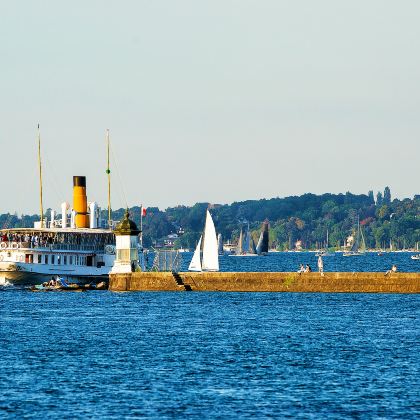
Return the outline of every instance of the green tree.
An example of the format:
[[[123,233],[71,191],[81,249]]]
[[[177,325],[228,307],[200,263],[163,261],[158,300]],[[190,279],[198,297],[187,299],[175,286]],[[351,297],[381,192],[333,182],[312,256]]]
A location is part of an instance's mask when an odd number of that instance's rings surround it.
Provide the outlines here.
[[[368,193],[369,201],[372,203],[370,204],[375,204],[374,195],[374,193],[371,189]]]
[[[383,202],[383,197],[381,192],[379,192],[377,193],[376,202],[376,206],[382,206]]]
[[[391,205],[391,192],[389,187],[387,185],[384,190],[383,200],[383,204],[389,205],[390,203]]]
[[[388,218],[390,214],[389,209],[390,208],[386,205],[382,205],[377,211],[377,215],[381,220]]]

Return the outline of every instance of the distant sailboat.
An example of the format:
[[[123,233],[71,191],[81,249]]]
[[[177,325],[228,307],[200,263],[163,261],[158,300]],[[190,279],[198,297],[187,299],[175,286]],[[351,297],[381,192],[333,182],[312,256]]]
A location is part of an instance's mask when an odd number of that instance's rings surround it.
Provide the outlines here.
[[[365,253],[366,249],[365,241],[362,229],[361,228],[359,218],[358,219],[357,230],[355,239],[351,248],[349,252],[346,252],[342,255],[347,257],[350,256],[357,256],[362,255]]]
[[[243,230],[241,226],[240,233],[238,241],[238,244],[236,250],[235,255],[241,255],[243,252],[243,240],[244,242],[243,234]]]
[[[223,244],[222,235],[219,233],[217,237],[218,243],[218,253],[219,255],[223,255],[224,253]]]
[[[269,231],[268,224],[269,224],[268,220],[265,220],[262,225],[261,231],[258,243],[256,247],[256,251],[258,255],[265,255],[268,253],[269,239]]]
[[[249,229],[249,223],[245,234],[243,233],[243,229],[241,228],[237,246],[236,251],[232,256],[256,256],[257,254],[257,250]]]
[[[255,243],[253,238],[251,237],[250,249],[250,253],[254,255],[258,255],[257,252]]]
[[[325,249],[320,250],[319,252],[314,255],[324,257],[330,256],[333,256],[334,254],[329,252],[328,250],[329,246],[329,232],[327,228],[326,239]]]
[[[250,250],[251,242],[251,236],[249,230],[249,223],[246,231],[242,247],[243,247],[243,251],[242,254],[246,253]]]
[[[188,269],[190,271],[219,271],[218,250],[218,241],[213,221],[209,211],[207,209],[204,232],[201,236]]]

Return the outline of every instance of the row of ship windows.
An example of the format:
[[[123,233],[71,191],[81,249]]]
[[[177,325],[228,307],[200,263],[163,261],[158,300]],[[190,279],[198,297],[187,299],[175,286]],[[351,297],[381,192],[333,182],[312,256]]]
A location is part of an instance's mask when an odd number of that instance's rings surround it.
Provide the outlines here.
[[[69,255],[71,256],[63,255],[65,256],[57,255],[44,255],[44,259],[41,254],[35,255],[35,259],[33,254],[26,254],[25,257],[25,263],[32,263],[58,265],[80,265],[93,266],[93,256],[77,256]]]

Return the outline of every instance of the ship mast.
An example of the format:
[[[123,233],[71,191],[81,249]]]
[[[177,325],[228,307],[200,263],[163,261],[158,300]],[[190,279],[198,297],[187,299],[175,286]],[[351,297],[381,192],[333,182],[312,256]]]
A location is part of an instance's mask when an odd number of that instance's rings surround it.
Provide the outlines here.
[[[111,190],[110,169],[110,145],[109,134],[109,130],[108,128],[106,133],[107,145],[107,170],[106,170],[108,181],[108,225],[110,229],[111,227]]]
[[[43,225],[43,198],[42,179],[42,175],[41,154],[41,144],[40,131],[40,127],[38,123],[38,157],[39,171],[40,191],[40,210],[41,226],[42,229]]]

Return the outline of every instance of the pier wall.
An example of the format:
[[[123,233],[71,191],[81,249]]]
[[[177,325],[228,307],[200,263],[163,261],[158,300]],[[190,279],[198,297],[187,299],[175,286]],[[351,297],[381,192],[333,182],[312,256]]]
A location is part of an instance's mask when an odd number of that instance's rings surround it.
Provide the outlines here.
[[[192,291],[257,292],[315,292],[338,293],[420,293],[420,273],[393,273],[387,276],[383,273],[350,273],[344,272],[324,273],[324,277],[317,273],[257,272],[216,272],[196,273],[184,272],[173,274],[169,272],[137,272],[139,273],[111,274],[109,282],[109,290],[116,291]]]

